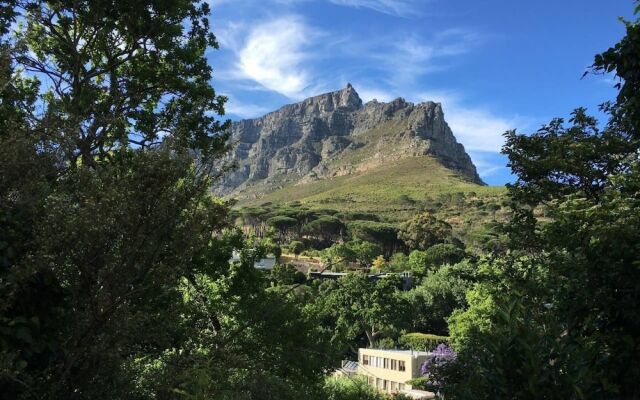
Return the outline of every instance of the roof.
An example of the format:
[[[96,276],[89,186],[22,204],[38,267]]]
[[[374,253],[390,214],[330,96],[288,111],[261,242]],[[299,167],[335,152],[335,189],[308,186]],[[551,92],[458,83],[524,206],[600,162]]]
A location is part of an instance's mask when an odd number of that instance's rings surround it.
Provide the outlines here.
[[[358,350],[371,350],[378,351],[389,352],[397,354],[411,355],[418,356],[427,356],[432,354],[432,352],[418,351],[411,350],[391,349],[385,349],[365,348],[361,348]]]
[[[345,361],[343,366],[342,369],[344,370],[353,371],[357,370],[358,366],[358,362],[354,361]]]

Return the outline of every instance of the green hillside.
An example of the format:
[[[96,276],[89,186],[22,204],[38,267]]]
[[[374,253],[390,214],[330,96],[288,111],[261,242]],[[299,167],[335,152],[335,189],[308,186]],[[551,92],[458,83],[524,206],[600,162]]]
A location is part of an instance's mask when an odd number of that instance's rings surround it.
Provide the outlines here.
[[[427,156],[405,158],[380,165],[365,171],[343,176],[329,178],[303,184],[292,184],[249,200],[241,200],[238,204],[239,208],[262,206],[278,208],[297,203],[310,209],[326,209],[348,212],[370,213],[378,216],[381,221],[397,224],[402,223],[423,210],[429,210],[452,225],[457,235],[470,244],[486,241],[492,221],[503,219],[506,211],[502,204],[504,200],[505,188],[479,185],[463,179],[450,170],[442,166],[435,158]]]

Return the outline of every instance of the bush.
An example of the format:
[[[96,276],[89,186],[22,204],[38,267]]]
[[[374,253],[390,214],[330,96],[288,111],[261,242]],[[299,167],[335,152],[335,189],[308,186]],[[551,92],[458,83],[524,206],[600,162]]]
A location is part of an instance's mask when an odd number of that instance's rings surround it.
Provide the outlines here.
[[[287,247],[287,249],[297,257],[299,255],[305,250],[305,245],[303,242],[299,241],[291,241]]]
[[[413,350],[422,351],[428,351],[432,350],[442,343],[449,343],[449,337],[430,334],[420,333],[408,333],[403,335],[399,338],[398,343],[402,346]]]
[[[444,264],[455,264],[461,261],[466,255],[464,250],[452,244],[446,244],[437,244],[430,247],[425,251],[424,260],[429,268],[433,269]]]
[[[306,282],[306,277],[294,267],[288,264],[276,264],[269,274],[269,277],[272,282],[277,285],[287,285],[300,284]]]
[[[330,377],[326,379],[324,387],[325,396],[323,397],[327,400],[390,400],[389,396],[379,391],[367,383],[366,377],[362,376],[357,376],[355,377]]]

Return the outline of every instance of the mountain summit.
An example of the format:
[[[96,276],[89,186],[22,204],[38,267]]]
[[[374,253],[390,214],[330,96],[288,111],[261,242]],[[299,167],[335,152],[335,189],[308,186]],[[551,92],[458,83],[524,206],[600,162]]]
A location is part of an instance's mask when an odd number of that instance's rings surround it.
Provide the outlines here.
[[[306,99],[298,103],[285,106],[260,118],[243,120],[232,124],[232,139],[235,145],[229,157],[238,167],[214,187],[214,193],[221,195],[231,194],[240,199],[258,198],[263,194],[288,186],[306,184],[316,181],[382,168],[388,163],[418,157],[431,157],[463,179],[473,183],[483,184],[462,144],[458,143],[447,123],[440,103],[428,102],[414,104],[399,98],[387,103],[374,100],[364,104],[352,85],[348,84],[346,88]],[[426,168],[423,172],[427,177],[431,171]]]

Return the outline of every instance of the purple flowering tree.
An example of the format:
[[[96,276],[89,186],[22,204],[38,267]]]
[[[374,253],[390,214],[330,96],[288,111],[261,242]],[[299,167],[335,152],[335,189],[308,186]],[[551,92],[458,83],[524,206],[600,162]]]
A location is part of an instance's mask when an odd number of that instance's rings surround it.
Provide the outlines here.
[[[425,362],[421,366],[421,374],[424,380],[424,383],[427,389],[434,390],[438,392],[443,383],[439,376],[438,370],[445,366],[446,364],[454,361],[456,357],[455,351],[445,344],[439,344],[431,353]]]

